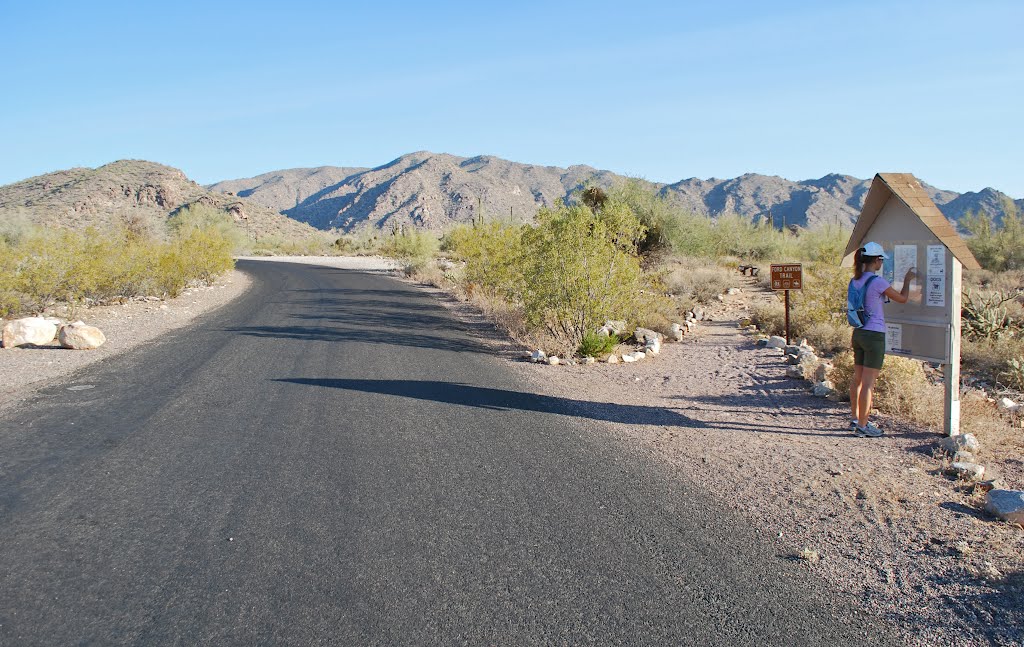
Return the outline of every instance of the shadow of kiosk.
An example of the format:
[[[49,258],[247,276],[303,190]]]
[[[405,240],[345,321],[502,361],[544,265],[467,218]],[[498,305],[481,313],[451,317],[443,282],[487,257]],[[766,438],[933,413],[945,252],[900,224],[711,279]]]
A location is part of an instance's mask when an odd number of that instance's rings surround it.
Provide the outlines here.
[[[980,269],[979,264],[953,227],[927,194],[919,181],[912,174],[880,173],[875,175],[845,252],[843,267],[852,267],[856,250],[871,240],[880,243],[889,257],[883,264],[883,275],[897,290],[901,290],[907,270],[914,267],[917,277],[912,282],[909,299],[906,304],[888,303],[885,307],[887,353],[942,364],[945,383],[944,425],[946,436],[960,433],[960,358],[962,269]]]

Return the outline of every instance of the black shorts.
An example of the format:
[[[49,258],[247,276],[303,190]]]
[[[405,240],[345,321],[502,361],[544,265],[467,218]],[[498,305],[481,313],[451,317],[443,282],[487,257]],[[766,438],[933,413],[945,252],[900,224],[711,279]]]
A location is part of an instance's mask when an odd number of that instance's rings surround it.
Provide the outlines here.
[[[855,365],[880,370],[884,361],[886,345],[886,337],[885,333],[874,331],[869,331],[857,328],[853,332],[851,344],[853,349]]]

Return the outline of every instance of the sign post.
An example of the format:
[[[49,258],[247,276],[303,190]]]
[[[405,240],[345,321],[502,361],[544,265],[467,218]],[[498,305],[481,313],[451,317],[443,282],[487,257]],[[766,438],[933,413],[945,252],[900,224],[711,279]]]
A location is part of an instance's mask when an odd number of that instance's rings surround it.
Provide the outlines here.
[[[771,285],[773,290],[784,290],[785,298],[785,329],[786,343],[791,344],[790,323],[790,303],[789,290],[802,290],[802,265],[797,263],[788,264],[771,264]]]

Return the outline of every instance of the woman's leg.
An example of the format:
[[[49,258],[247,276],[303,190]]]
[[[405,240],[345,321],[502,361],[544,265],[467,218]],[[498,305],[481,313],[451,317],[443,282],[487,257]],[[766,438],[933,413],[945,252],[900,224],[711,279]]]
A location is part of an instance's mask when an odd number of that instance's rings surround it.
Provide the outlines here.
[[[851,419],[858,419],[858,414],[859,398],[861,390],[861,385],[863,377],[863,365],[855,365],[853,377],[850,387]]]
[[[880,371],[880,369],[876,369],[864,367],[857,367],[862,369],[856,412],[858,423],[861,427],[867,425],[872,403],[873,389]]]

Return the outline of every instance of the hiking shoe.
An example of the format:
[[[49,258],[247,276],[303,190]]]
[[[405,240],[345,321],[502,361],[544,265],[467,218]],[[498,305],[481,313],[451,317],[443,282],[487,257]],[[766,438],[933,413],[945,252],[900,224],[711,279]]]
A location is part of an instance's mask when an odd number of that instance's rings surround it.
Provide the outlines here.
[[[862,427],[858,425],[856,428],[856,432],[858,436],[865,436],[874,438],[881,437],[884,432],[878,427],[872,423],[868,423]]]

